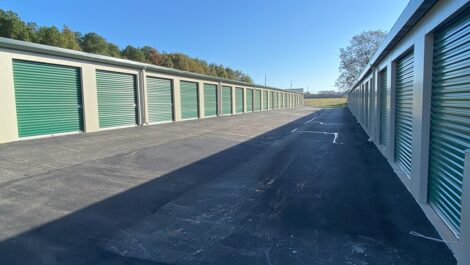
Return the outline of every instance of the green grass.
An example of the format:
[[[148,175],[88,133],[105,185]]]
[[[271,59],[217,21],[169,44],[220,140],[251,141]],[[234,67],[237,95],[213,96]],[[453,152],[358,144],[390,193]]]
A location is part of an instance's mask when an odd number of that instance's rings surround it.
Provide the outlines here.
[[[334,108],[347,106],[346,105],[347,98],[314,98],[312,99],[306,99],[304,100],[304,104],[305,106],[309,106],[321,108]]]

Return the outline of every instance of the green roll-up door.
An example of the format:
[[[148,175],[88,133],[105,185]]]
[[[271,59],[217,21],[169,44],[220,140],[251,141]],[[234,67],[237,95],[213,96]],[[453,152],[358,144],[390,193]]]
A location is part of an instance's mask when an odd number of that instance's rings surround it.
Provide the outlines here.
[[[82,102],[80,72],[79,68],[65,66],[18,60],[13,60],[13,72],[16,104],[18,128],[19,137],[26,137],[55,134],[81,131],[83,129],[82,114]]]
[[[273,107],[273,92],[271,91],[269,91],[269,95],[268,108],[270,111]]]
[[[259,111],[261,108],[261,91],[259,90],[254,90],[254,109],[255,111]]]
[[[154,123],[172,121],[173,119],[173,96],[172,81],[168,79],[164,79],[146,76],[147,88],[147,95],[148,115],[150,123]]]
[[[263,109],[266,110],[268,109],[268,91],[263,91]]]
[[[396,62],[396,77],[395,82],[396,92],[395,99],[396,97],[395,106],[395,146],[394,155],[395,161],[409,178],[411,175],[411,164],[412,142],[412,128],[413,106],[414,70],[414,61],[413,52],[407,54]]]
[[[253,110],[253,89],[247,89],[246,92],[246,108],[248,112],[252,112]]]
[[[136,75],[96,70],[96,75],[98,102],[99,122],[100,128],[105,128],[114,127],[135,125],[137,121],[137,117],[136,112],[137,108],[136,101],[136,81],[135,76]]]
[[[279,96],[279,92],[275,92],[274,95],[275,100],[274,101],[275,108],[278,109],[280,108],[279,103],[280,101]]]
[[[429,170],[429,187],[428,198],[430,203],[454,231],[458,234],[460,229],[461,211],[461,200],[464,164],[464,151],[470,148],[470,84],[469,80],[470,64],[470,12],[466,12],[467,16],[462,16],[444,28],[435,32],[434,37],[432,90]]]
[[[225,115],[231,115],[232,113],[232,87],[228,86],[222,86],[222,113]]]
[[[209,117],[218,115],[217,114],[217,85],[211,84],[204,84],[204,113],[205,117]]]
[[[235,92],[236,96],[235,100],[236,106],[236,113],[243,113],[243,88],[237,87],[235,88]]]
[[[385,69],[379,73],[380,81],[379,88],[380,92],[379,113],[380,130],[379,141],[380,145],[385,146],[387,146],[388,142],[388,115],[387,106],[388,102],[387,97],[387,70]],[[355,94],[354,97],[355,105],[357,105],[357,94]]]
[[[189,119],[198,118],[198,84],[193,82],[181,81],[180,84],[181,111],[181,119]]]

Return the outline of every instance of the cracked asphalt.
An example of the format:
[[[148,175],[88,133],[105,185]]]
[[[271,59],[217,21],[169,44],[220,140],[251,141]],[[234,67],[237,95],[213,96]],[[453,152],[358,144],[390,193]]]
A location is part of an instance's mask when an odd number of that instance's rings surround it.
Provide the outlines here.
[[[18,142],[0,145],[0,264],[16,265],[25,264],[167,264],[266,264],[270,265],[305,264],[456,264],[455,259],[446,244],[411,236],[412,231],[431,237],[439,236],[422,211],[382,156],[346,108],[326,109],[299,108],[184,122]]]

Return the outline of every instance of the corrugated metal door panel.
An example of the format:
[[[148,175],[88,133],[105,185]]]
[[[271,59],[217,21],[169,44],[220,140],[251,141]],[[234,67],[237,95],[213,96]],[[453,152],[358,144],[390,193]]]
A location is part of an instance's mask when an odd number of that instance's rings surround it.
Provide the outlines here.
[[[268,95],[269,93],[268,108],[270,111],[273,107],[273,92],[271,91],[269,91]]]
[[[19,137],[25,137],[73,132],[77,132],[83,129],[82,102],[80,72],[79,68],[65,66],[18,60],[13,60],[13,72]]]
[[[261,108],[261,91],[259,90],[255,90],[254,93],[254,99],[255,111],[259,111]]]
[[[222,86],[222,113],[225,115],[231,115],[232,113],[232,87],[228,86]]]
[[[396,65],[395,96],[395,144],[394,155],[395,161],[409,178],[411,175],[411,164],[412,142],[412,128],[413,106],[414,74],[414,57],[412,51],[397,61]]]
[[[278,94],[277,92],[273,92],[273,104],[272,102],[273,106],[273,109],[277,109],[278,107]]]
[[[467,11],[465,16],[461,17],[441,30],[435,32],[434,37],[432,90],[430,147],[429,168],[429,186],[428,199],[430,203],[454,231],[457,235],[460,229],[461,209],[461,201],[464,161],[464,151],[470,148],[470,84],[469,80],[470,72],[470,15]]]
[[[268,91],[263,91],[263,108],[265,111],[268,107]]]
[[[379,73],[380,77],[380,82],[379,86],[380,92],[380,111],[379,115],[380,121],[380,139],[379,141],[381,146],[387,146],[388,142],[388,115],[387,106],[388,102],[387,97],[387,70],[385,69]],[[355,99],[356,97],[355,101],[357,101],[357,94],[354,95]]]
[[[369,127],[368,121],[369,117],[369,85],[366,81],[365,87],[364,85],[364,89],[365,105],[364,103],[365,115],[364,120],[366,129],[370,128]]]
[[[204,84],[204,115],[207,117],[216,116],[217,114],[217,85],[211,84]]]
[[[180,86],[181,108],[181,119],[187,119],[198,118],[198,84],[193,82],[180,81]]]
[[[253,110],[253,90],[251,89],[247,89],[246,92],[246,108],[248,112],[252,112]]]
[[[243,113],[243,88],[237,87],[235,89],[236,99],[235,97],[236,103],[236,113]]]
[[[168,79],[164,79],[146,76],[147,88],[147,101],[149,122],[153,123],[162,122],[173,121],[173,96],[172,81]]]
[[[97,70],[96,75],[98,101],[99,121],[100,128],[105,128],[114,127],[135,125],[137,121],[136,108],[136,82],[135,75]]]

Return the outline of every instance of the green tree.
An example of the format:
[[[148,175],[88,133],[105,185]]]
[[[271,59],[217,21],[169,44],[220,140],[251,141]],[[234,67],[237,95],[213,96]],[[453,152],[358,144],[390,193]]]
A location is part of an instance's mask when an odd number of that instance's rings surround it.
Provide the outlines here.
[[[60,33],[59,29],[54,26],[50,27],[45,26],[41,27],[40,27],[38,31],[36,36],[37,40],[38,43],[57,47],[63,47],[62,36],[61,31]]]
[[[37,27],[35,23],[26,23],[15,13],[11,11],[5,11],[0,8],[0,36],[13,39],[33,42],[35,39],[36,27]]]
[[[81,49],[77,36],[76,32],[73,32],[68,26],[64,26],[62,30],[62,45],[61,47],[69,49],[81,51]]]
[[[244,74],[240,77],[240,81],[248,83],[253,83],[253,81],[251,77],[245,74]]]
[[[145,55],[143,51],[141,49],[133,47],[134,46],[129,45],[121,52],[121,56],[124,58],[135,61],[141,62],[145,62]]]
[[[95,33],[91,32],[86,34],[85,34],[80,41],[82,50],[86,52],[97,54],[101,54],[105,55],[107,52],[107,48],[108,46],[106,40],[102,37]]]
[[[120,50],[118,46],[112,43],[107,43],[106,48],[106,53],[105,55],[113,57],[120,58],[121,51]]]

